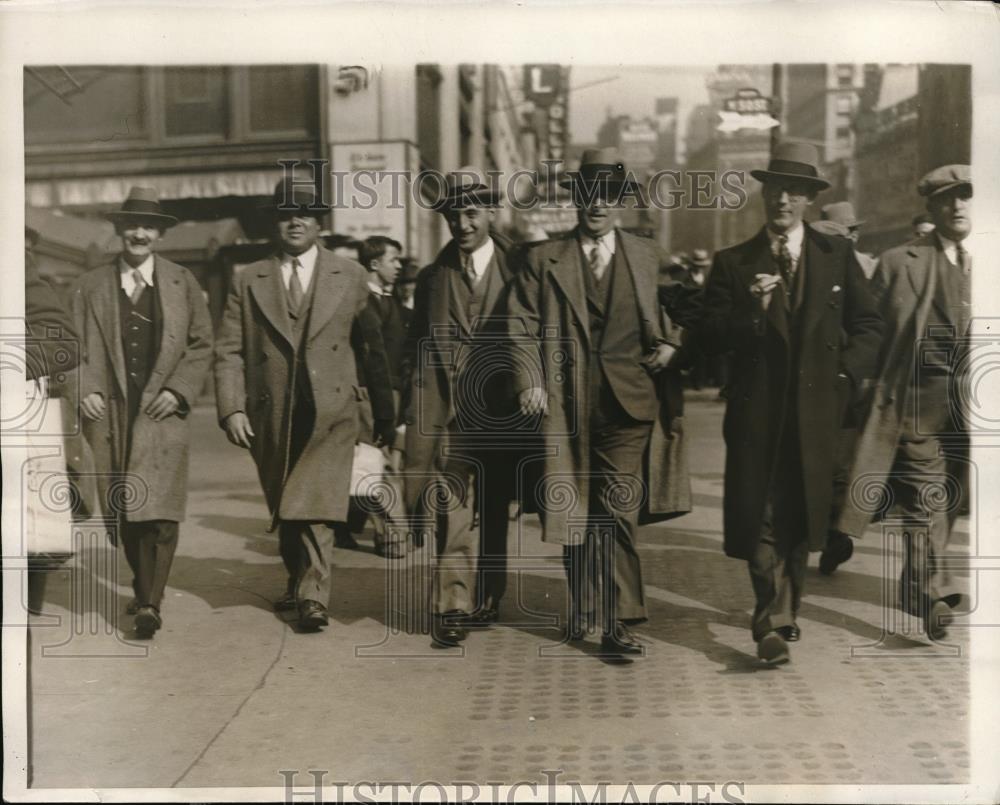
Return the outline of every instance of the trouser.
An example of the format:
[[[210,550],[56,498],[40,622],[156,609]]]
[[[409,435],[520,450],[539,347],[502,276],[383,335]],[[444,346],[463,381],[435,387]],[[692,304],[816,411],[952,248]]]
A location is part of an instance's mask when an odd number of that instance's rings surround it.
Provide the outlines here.
[[[905,422],[890,476],[890,485],[903,520],[904,563],[899,581],[899,607],[908,613],[924,617],[936,600],[944,600],[951,606],[956,606],[960,590],[941,561],[949,544],[952,525],[960,506],[953,493],[967,490],[967,464],[963,459],[962,447],[949,457],[939,437],[933,434],[917,433],[911,422]]]
[[[752,621],[753,639],[758,641],[771,630],[794,624],[801,601],[809,552],[805,498],[796,418],[791,414],[779,444],[776,465],[762,522],[760,538],[748,567],[755,598],[755,605]]]
[[[314,601],[326,607],[329,601],[331,590],[331,562],[333,550],[333,523],[281,520],[279,524],[279,550],[288,574],[287,593],[300,601]]]
[[[179,522],[167,520],[152,520],[148,521],[122,523],[122,542],[126,558],[133,573],[133,589],[138,606],[151,606],[159,610],[176,549],[179,532]]]
[[[583,544],[564,546],[564,562],[571,600],[571,619],[592,618],[599,584],[603,592],[602,622],[605,632],[609,634],[616,620],[631,624],[644,622],[647,618],[639,556],[636,547],[639,509],[644,496],[642,485],[643,457],[652,429],[652,423],[631,419],[619,410],[616,423],[599,411],[591,415],[590,448],[590,472],[588,502],[588,523]]]

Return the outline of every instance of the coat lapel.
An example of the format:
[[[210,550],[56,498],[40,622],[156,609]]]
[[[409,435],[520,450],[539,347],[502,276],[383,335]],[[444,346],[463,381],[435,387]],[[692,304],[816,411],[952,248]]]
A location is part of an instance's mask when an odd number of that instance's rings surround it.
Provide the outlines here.
[[[652,345],[655,337],[663,334],[658,332],[662,327],[662,318],[659,314],[658,295],[655,281],[647,269],[651,264],[656,271],[659,264],[650,246],[639,239],[627,233],[618,231],[618,241],[622,249],[622,255],[631,275],[638,299],[638,305],[641,315],[647,345]]]
[[[466,334],[470,333],[469,324],[465,311],[456,296],[453,284],[453,275],[459,263],[458,248],[455,242],[451,241],[442,251],[430,291],[431,297],[431,330],[439,339],[448,340],[447,334],[453,331],[453,321],[450,310],[455,309],[455,317]]]
[[[484,279],[487,283],[486,291],[481,314],[481,319],[485,319],[491,316],[501,294],[501,290],[506,287],[509,274],[505,269],[502,254],[497,247],[492,260],[493,265]]]
[[[167,367],[173,363],[177,345],[185,343],[186,335],[180,326],[184,317],[180,315],[187,303],[182,277],[178,270],[156,256],[154,266],[154,280],[157,289],[162,315],[161,337],[156,361],[150,378],[159,374],[165,375]]]
[[[291,323],[288,313],[285,293],[281,277],[279,258],[275,255],[271,257],[268,263],[258,268],[256,276],[251,279],[250,288],[259,307],[273,327],[287,340],[289,344],[294,346]]]
[[[549,273],[555,283],[566,297],[589,343],[590,342],[589,321],[586,304],[586,292],[583,281],[582,272],[583,268],[579,256],[580,250],[576,229],[572,234],[561,241],[558,248],[549,258]]]
[[[91,293],[90,304],[106,347],[107,353],[111,358],[113,371],[121,393],[127,392],[124,354],[121,339],[121,333],[119,296],[121,287],[119,277],[118,260],[106,267],[107,276]]]
[[[314,338],[329,321],[344,299],[343,288],[344,274],[334,254],[320,248],[314,270],[312,300],[312,307],[309,314],[308,339]]]
[[[776,268],[771,253],[770,241],[765,228],[762,228],[755,239],[750,242],[750,246],[744,254],[743,267],[747,288],[754,283],[756,274],[775,274]],[[788,325],[783,288],[778,288],[772,293],[772,297],[766,311],[765,318],[783,338],[787,342],[789,338]]]
[[[804,319],[803,341],[807,340],[808,334],[817,326],[823,315],[824,305],[832,289],[826,257],[829,253],[828,247],[813,236],[813,231],[806,224],[804,241],[805,257],[804,265],[805,275],[805,287],[799,319]]]
[[[915,242],[908,247],[905,271],[919,301],[916,320],[918,338],[923,336],[930,309],[936,295],[936,264],[938,245],[936,238],[925,237],[922,241]],[[946,312],[948,322],[952,317]]]

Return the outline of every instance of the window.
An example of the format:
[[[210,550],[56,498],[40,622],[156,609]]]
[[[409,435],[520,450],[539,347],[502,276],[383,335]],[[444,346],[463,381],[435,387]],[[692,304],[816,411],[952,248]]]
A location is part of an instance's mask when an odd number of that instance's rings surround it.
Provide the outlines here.
[[[836,111],[840,114],[849,114],[851,111],[851,98],[848,96],[838,96],[836,100]]]
[[[854,77],[854,69],[853,65],[837,65],[837,77],[838,85],[842,87],[847,86],[852,86]]]
[[[167,137],[210,136],[224,140],[228,133],[229,105],[227,83],[227,71],[223,68],[195,67],[165,68],[164,73],[164,111],[165,133]]]
[[[276,65],[268,66],[250,67],[248,80],[250,113],[249,126],[251,133],[282,133],[313,136],[318,130],[318,123],[315,100],[318,96],[318,74],[314,67],[302,65]]]
[[[38,67],[25,69],[23,87],[25,144],[58,143],[107,143],[144,138],[148,132],[147,86],[142,68],[89,66],[85,67]]]
[[[836,130],[836,138],[839,140],[849,140],[851,136],[851,128],[847,126],[838,126]]]

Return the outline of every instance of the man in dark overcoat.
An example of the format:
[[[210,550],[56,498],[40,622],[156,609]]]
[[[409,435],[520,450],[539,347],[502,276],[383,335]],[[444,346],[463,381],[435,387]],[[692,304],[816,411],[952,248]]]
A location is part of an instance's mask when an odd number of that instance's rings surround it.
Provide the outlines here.
[[[966,411],[969,377],[968,346],[965,340],[971,318],[971,254],[967,244],[971,229],[972,176],[968,165],[945,165],[925,174],[918,186],[935,228],[929,233],[882,254],[877,271],[884,289],[880,307],[887,326],[870,412],[862,429],[851,473],[851,483],[838,528],[846,534],[862,536],[873,514],[867,503],[881,496],[869,493],[873,486],[888,482],[904,522],[905,562],[899,582],[899,607],[925,620],[926,633],[932,640],[943,640],[952,609],[960,602],[960,592],[943,559],[949,543],[952,525],[968,493],[968,429]]]
[[[802,220],[805,212],[828,183],[818,175],[816,149],[805,144],[779,143],[766,170],[750,171],[761,183],[767,223],[752,239],[717,253],[706,291],[699,342],[717,352],[734,351],[723,433],[726,445],[724,508],[724,545],[727,556],[747,560],[756,601],[752,630],[760,659],[775,664],[789,661],[788,643],[800,639],[796,616],[802,594],[808,552],[824,548],[831,509],[836,439],[847,407],[863,382],[874,375],[883,326],[849,240],[821,235]]]
[[[656,387],[658,374],[670,365],[680,344],[669,342],[656,281],[666,260],[656,243],[617,229],[617,209],[630,197],[639,199],[640,188],[613,148],[586,150],[578,171],[569,172],[564,184],[573,190],[579,225],[565,236],[536,244],[526,253],[511,300],[510,337],[518,358],[515,385],[523,413],[541,417],[541,431],[545,457],[539,500],[545,541],[563,545],[570,600],[569,639],[581,640],[596,621],[596,591],[603,589],[602,650],[612,656],[643,654],[643,647],[627,626],[645,622],[647,613],[636,541],[639,516],[646,507],[662,511],[663,499],[651,507],[644,466],[654,426],[661,414]],[[670,452],[661,442],[654,453],[659,458]]]
[[[376,318],[370,307],[366,272],[356,261],[338,257],[318,245],[321,218],[329,209],[320,202],[314,188],[290,176],[278,184],[270,207],[276,219],[276,251],[271,257],[247,266],[233,281],[217,342],[215,376],[219,421],[232,443],[250,450],[254,459],[288,574],[286,595],[274,604],[278,611],[297,609],[303,631],[316,631],[328,623],[333,525],[346,521],[354,448],[359,436],[359,405],[363,397],[356,370],[356,357],[363,362],[374,422],[374,441],[391,445],[394,435],[394,407],[388,366]]]
[[[187,491],[189,436],[189,414],[198,397],[211,360],[212,332],[209,312],[197,279],[186,269],[154,254],[153,245],[177,219],[164,213],[152,188],[134,187],[120,209],[108,215],[122,241],[122,252],[115,261],[84,274],[78,281],[71,299],[85,357],[80,366],[80,395],[84,434],[93,452],[101,500],[114,509],[105,513],[118,519],[118,535],[133,575],[134,600],[127,606],[139,634],[150,637],[162,626],[161,603],[178,540],[179,522],[184,519]]]

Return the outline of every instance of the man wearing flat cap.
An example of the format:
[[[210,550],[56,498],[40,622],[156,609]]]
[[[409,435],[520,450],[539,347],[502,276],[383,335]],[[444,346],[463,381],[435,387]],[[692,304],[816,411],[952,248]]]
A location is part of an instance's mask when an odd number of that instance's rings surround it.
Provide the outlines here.
[[[860,484],[888,482],[904,519],[905,562],[899,584],[899,607],[924,619],[927,635],[933,640],[944,639],[951,610],[960,602],[959,592],[943,562],[953,523],[961,504],[956,495],[935,495],[940,488],[961,490],[963,500],[967,492],[968,434],[962,403],[968,381],[967,345],[964,341],[971,318],[971,281],[972,257],[966,245],[971,229],[972,184],[969,165],[947,165],[932,170],[921,179],[917,189],[936,228],[931,233],[883,253],[877,269],[887,290],[880,303],[886,330],[871,410],[860,437],[852,472],[853,487],[838,527],[854,537],[864,534],[873,513],[861,507],[870,499]]]
[[[707,286],[700,342],[711,351],[735,351],[723,429],[726,446],[724,505],[724,547],[727,555],[747,561],[756,602],[751,628],[760,660],[777,665],[790,659],[788,644],[799,639],[800,631],[796,618],[802,596],[808,552],[824,548],[831,508],[836,440],[847,408],[860,385],[874,374],[882,324],[849,240],[818,233],[802,219],[818,193],[829,186],[816,169],[817,152],[812,146],[785,142],[776,147],[766,170],[750,171],[761,183],[767,224],[750,240],[717,253]]]
[[[629,627],[647,621],[647,611],[636,539],[640,515],[657,520],[689,493],[687,478],[670,475],[661,451],[647,463],[654,426],[660,428],[659,446],[670,444],[672,416],[661,408],[659,393],[661,377],[672,366],[681,345],[679,328],[664,315],[687,288],[680,282],[657,287],[658,273],[671,261],[656,243],[618,229],[618,210],[629,197],[640,200],[640,188],[613,148],[585,150],[578,170],[569,172],[561,183],[573,192],[578,224],[569,234],[531,247],[518,274],[511,304],[510,333],[518,355],[515,386],[523,412],[530,416],[540,415],[545,458],[539,498],[545,541],[562,545],[569,592],[569,640],[582,641],[597,623],[596,594],[602,589],[601,650],[612,659],[644,654],[644,647]],[[670,391],[671,402],[681,403],[679,382]]]
[[[73,306],[85,356],[80,368],[80,393],[84,435],[93,451],[101,501],[117,510],[106,512],[118,519],[118,535],[133,575],[134,598],[127,607],[139,635],[150,637],[162,626],[161,603],[185,513],[188,468],[189,414],[198,397],[211,360],[212,330],[209,313],[199,283],[188,270],[154,254],[154,245],[178,219],[164,213],[152,188],[134,187],[120,209],[108,214],[122,242],[122,251],[115,261],[84,274],[74,288]],[[125,495],[111,488],[125,472]]]
[[[438,206],[453,237],[433,261],[419,272],[404,357],[405,488],[408,511],[419,518],[431,518],[438,560],[434,573],[432,639],[438,647],[456,646],[471,628],[485,628],[499,621],[499,609],[506,585],[508,507],[515,494],[514,475],[520,446],[515,432],[522,423],[513,394],[505,323],[512,272],[512,246],[490,229],[502,196],[498,187],[474,167],[464,167],[445,176],[446,188]]]
[[[374,424],[372,437],[376,444],[391,444],[394,437],[394,406],[389,370],[377,319],[370,306],[366,271],[355,261],[334,255],[319,245],[320,219],[329,209],[319,201],[314,185],[289,176],[276,186],[274,197],[267,205],[275,220],[275,253],[246,267],[233,280],[217,342],[215,372],[218,418],[231,443],[249,450],[254,458],[288,577],[285,595],[274,604],[277,611],[297,611],[301,630],[311,632],[327,626],[334,526],[347,520],[352,461],[359,434],[359,407],[362,397],[355,361],[363,364]]]

